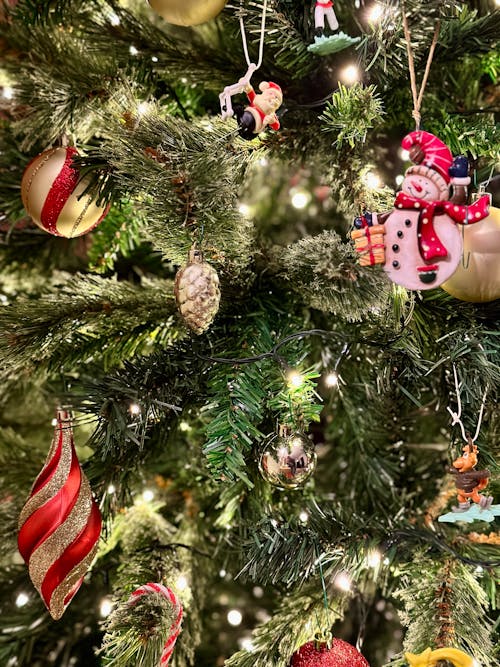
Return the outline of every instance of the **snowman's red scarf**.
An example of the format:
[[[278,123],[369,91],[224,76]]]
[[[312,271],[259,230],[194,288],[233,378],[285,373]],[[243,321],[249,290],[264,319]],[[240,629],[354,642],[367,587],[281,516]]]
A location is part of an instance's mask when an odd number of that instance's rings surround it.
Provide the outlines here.
[[[438,237],[434,227],[434,215],[447,214],[454,222],[464,224],[472,224],[488,217],[490,201],[488,196],[484,196],[470,206],[460,206],[450,201],[427,201],[413,197],[403,192],[398,192],[395,202],[395,208],[415,210],[419,211],[417,234],[419,249],[420,253],[424,260],[429,261],[437,257],[446,257],[449,253]]]

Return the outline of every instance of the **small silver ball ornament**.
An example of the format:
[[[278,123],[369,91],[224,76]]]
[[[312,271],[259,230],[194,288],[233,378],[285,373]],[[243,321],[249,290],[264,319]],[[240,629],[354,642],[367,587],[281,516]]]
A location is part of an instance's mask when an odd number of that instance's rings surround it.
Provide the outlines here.
[[[259,469],[263,478],[275,487],[282,489],[295,489],[303,486],[313,473],[316,467],[317,458],[313,443],[306,435],[300,432],[294,432],[285,427],[280,427],[280,433],[273,436],[268,440],[260,457],[259,464]]]

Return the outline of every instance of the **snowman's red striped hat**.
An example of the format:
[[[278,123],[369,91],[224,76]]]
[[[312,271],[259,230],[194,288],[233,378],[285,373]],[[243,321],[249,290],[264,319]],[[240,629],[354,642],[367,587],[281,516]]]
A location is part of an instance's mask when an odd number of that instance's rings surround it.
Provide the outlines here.
[[[453,162],[453,156],[449,148],[441,140],[431,133],[424,131],[415,131],[410,133],[403,139],[401,144],[402,148],[409,151],[414,146],[420,147],[424,155],[422,160],[407,170],[406,174],[415,173],[427,177],[435,183],[439,190],[443,199],[448,198],[448,194],[450,181],[449,169]]]

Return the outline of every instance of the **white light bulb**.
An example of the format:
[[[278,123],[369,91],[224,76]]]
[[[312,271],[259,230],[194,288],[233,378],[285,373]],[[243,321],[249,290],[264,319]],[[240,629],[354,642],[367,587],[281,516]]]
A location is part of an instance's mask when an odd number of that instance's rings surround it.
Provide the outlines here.
[[[263,167],[266,167],[268,164],[269,163],[267,158],[265,157],[263,157],[259,159],[259,165]]]
[[[154,498],[154,492],[151,490],[147,489],[143,492],[142,496],[144,501],[147,502],[151,502]]]
[[[235,609],[233,609],[228,612],[227,617],[229,624],[235,627],[240,625],[243,619],[242,615],[240,611]]]
[[[338,386],[339,383],[339,379],[338,375],[334,370],[326,375],[324,379],[325,383],[326,386],[330,388]]]
[[[113,603],[111,599],[107,597],[103,598],[100,604],[100,613],[101,617],[105,618],[110,615],[111,612],[113,608]]]
[[[109,495],[111,495],[115,493],[116,489],[116,487],[112,484],[110,484],[107,489],[108,496]]]
[[[381,563],[382,557],[379,551],[375,550],[373,550],[368,553],[366,560],[368,566],[375,569],[375,568],[379,567],[380,563]]]
[[[129,48],[129,53],[133,56],[139,55],[138,54],[138,50],[135,46],[131,45]]]
[[[136,403],[131,403],[128,409],[130,414],[133,415],[137,415],[141,413],[141,409],[139,405]]]
[[[305,523],[308,521],[309,517],[308,513],[306,511],[302,511],[299,515],[299,520],[304,523]]]
[[[399,156],[402,161],[405,162],[409,161],[410,157],[410,154],[408,150],[401,148],[398,151]]]
[[[302,191],[297,191],[292,195],[291,200],[292,206],[297,209],[303,209],[310,203],[311,199],[311,194],[304,190],[300,190]]]
[[[118,26],[120,23],[120,18],[115,13],[111,13],[109,17],[109,20],[112,26]]]
[[[29,597],[26,593],[22,592],[23,593],[19,593],[17,597],[15,603],[18,608],[25,606],[29,601]]]
[[[238,209],[241,214],[242,215],[247,218],[250,217],[251,210],[249,206],[247,204],[241,203],[238,208]]]
[[[227,573],[225,569],[221,569],[219,572],[219,576],[222,578],[226,578],[225,577]]]
[[[179,429],[183,432],[188,432],[190,429],[191,428],[188,422],[184,421],[181,421],[179,424]]]
[[[291,371],[287,376],[287,380],[289,387],[296,389],[301,387],[304,382],[304,378],[299,372],[295,371]]]
[[[147,111],[149,106],[147,102],[141,102],[138,106],[137,110],[139,115],[144,115]]]
[[[179,576],[176,582],[176,586],[177,590],[182,591],[186,590],[188,587],[188,582],[185,576],[181,575],[182,576]]]
[[[381,4],[376,3],[368,11],[368,21],[372,23],[378,23],[381,19],[384,13],[384,10]]]
[[[404,175],[400,174],[396,176],[395,181],[397,186],[401,186],[404,180]]]
[[[248,652],[253,652],[255,648],[251,638],[243,638],[239,643],[241,648],[247,651]]]
[[[159,61],[158,57],[154,56],[151,57],[152,62],[157,63]]]
[[[51,424],[52,426],[56,426],[57,424],[58,423],[56,418],[54,418],[53,420],[52,418]]]
[[[335,577],[334,584],[336,587],[345,592],[350,592],[352,583],[351,579],[346,572],[341,572]]]
[[[373,190],[378,189],[382,186],[382,182],[378,174],[374,172],[368,171],[365,175],[363,180],[368,187]]]
[[[14,92],[12,88],[8,86],[7,86],[3,88],[3,92],[2,93],[3,97],[7,99],[12,99],[14,94]]]
[[[481,566],[477,566],[475,569],[475,573],[479,574],[483,573],[484,570],[483,569]]]
[[[389,565],[390,563],[390,559],[386,557],[385,559],[384,557],[383,564],[385,565]]]
[[[348,85],[351,85],[355,83],[360,80],[360,70],[356,65],[352,64],[342,69],[340,73],[340,78],[342,82]]]

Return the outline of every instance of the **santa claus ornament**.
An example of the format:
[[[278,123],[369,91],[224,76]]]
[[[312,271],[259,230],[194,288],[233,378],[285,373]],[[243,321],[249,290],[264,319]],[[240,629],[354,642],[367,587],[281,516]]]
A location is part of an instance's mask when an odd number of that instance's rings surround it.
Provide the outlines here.
[[[469,183],[467,159],[461,156],[454,159],[449,149],[440,139],[425,131],[416,131],[408,134],[402,141],[402,148],[408,151],[414,165],[407,170],[400,191],[397,195],[392,212],[380,214],[365,214],[354,221],[356,229],[352,234],[362,265],[382,264],[390,279],[395,283],[412,290],[429,289],[439,286],[453,275],[461,261],[463,245],[460,225],[475,225],[488,216],[490,199],[485,195],[469,206],[457,203],[454,198],[463,200],[463,190]],[[450,185],[453,189],[453,195],[450,199]]]
[[[331,645],[312,641],[301,647],[292,657],[289,667],[370,667],[367,661],[353,646],[342,640],[338,639],[333,639]]]
[[[71,238],[86,234],[98,225],[108,213],[109,207],[104,205],[98,205],[91,195],[84,192],[89,184],[88,178],[81,178],[79,171],[73,164],[73,159],[78,153],[76,148],[67,146],[50,149],[40,154],[29,163],[24,172],[21,185],[21,195],[24,207],[35,223],[42,229],[56,236]]]
[[[248,51],[243,15],[240,16],[240,26],[244,52],[248,68],[246,73],[237,83],[226,86],[220,96],[221,115],[224,120],[234,116],[238,124],[238,132],[241,137],[247,140],[252,140],[268,127],[274,130],[280,130],[280,122],[276,113],[283,101],[283,96],[281,88],[276,82],[262,81],[259,85],[260,94],[255,92],[250,80],[254,72],[259,69],[262,63],[267,5],[268,1],[264,0],[261,28],[259,55],[259,60],[257,64],[251,63]],[[248,104],[232,104],[232,96],[246,92]]]

